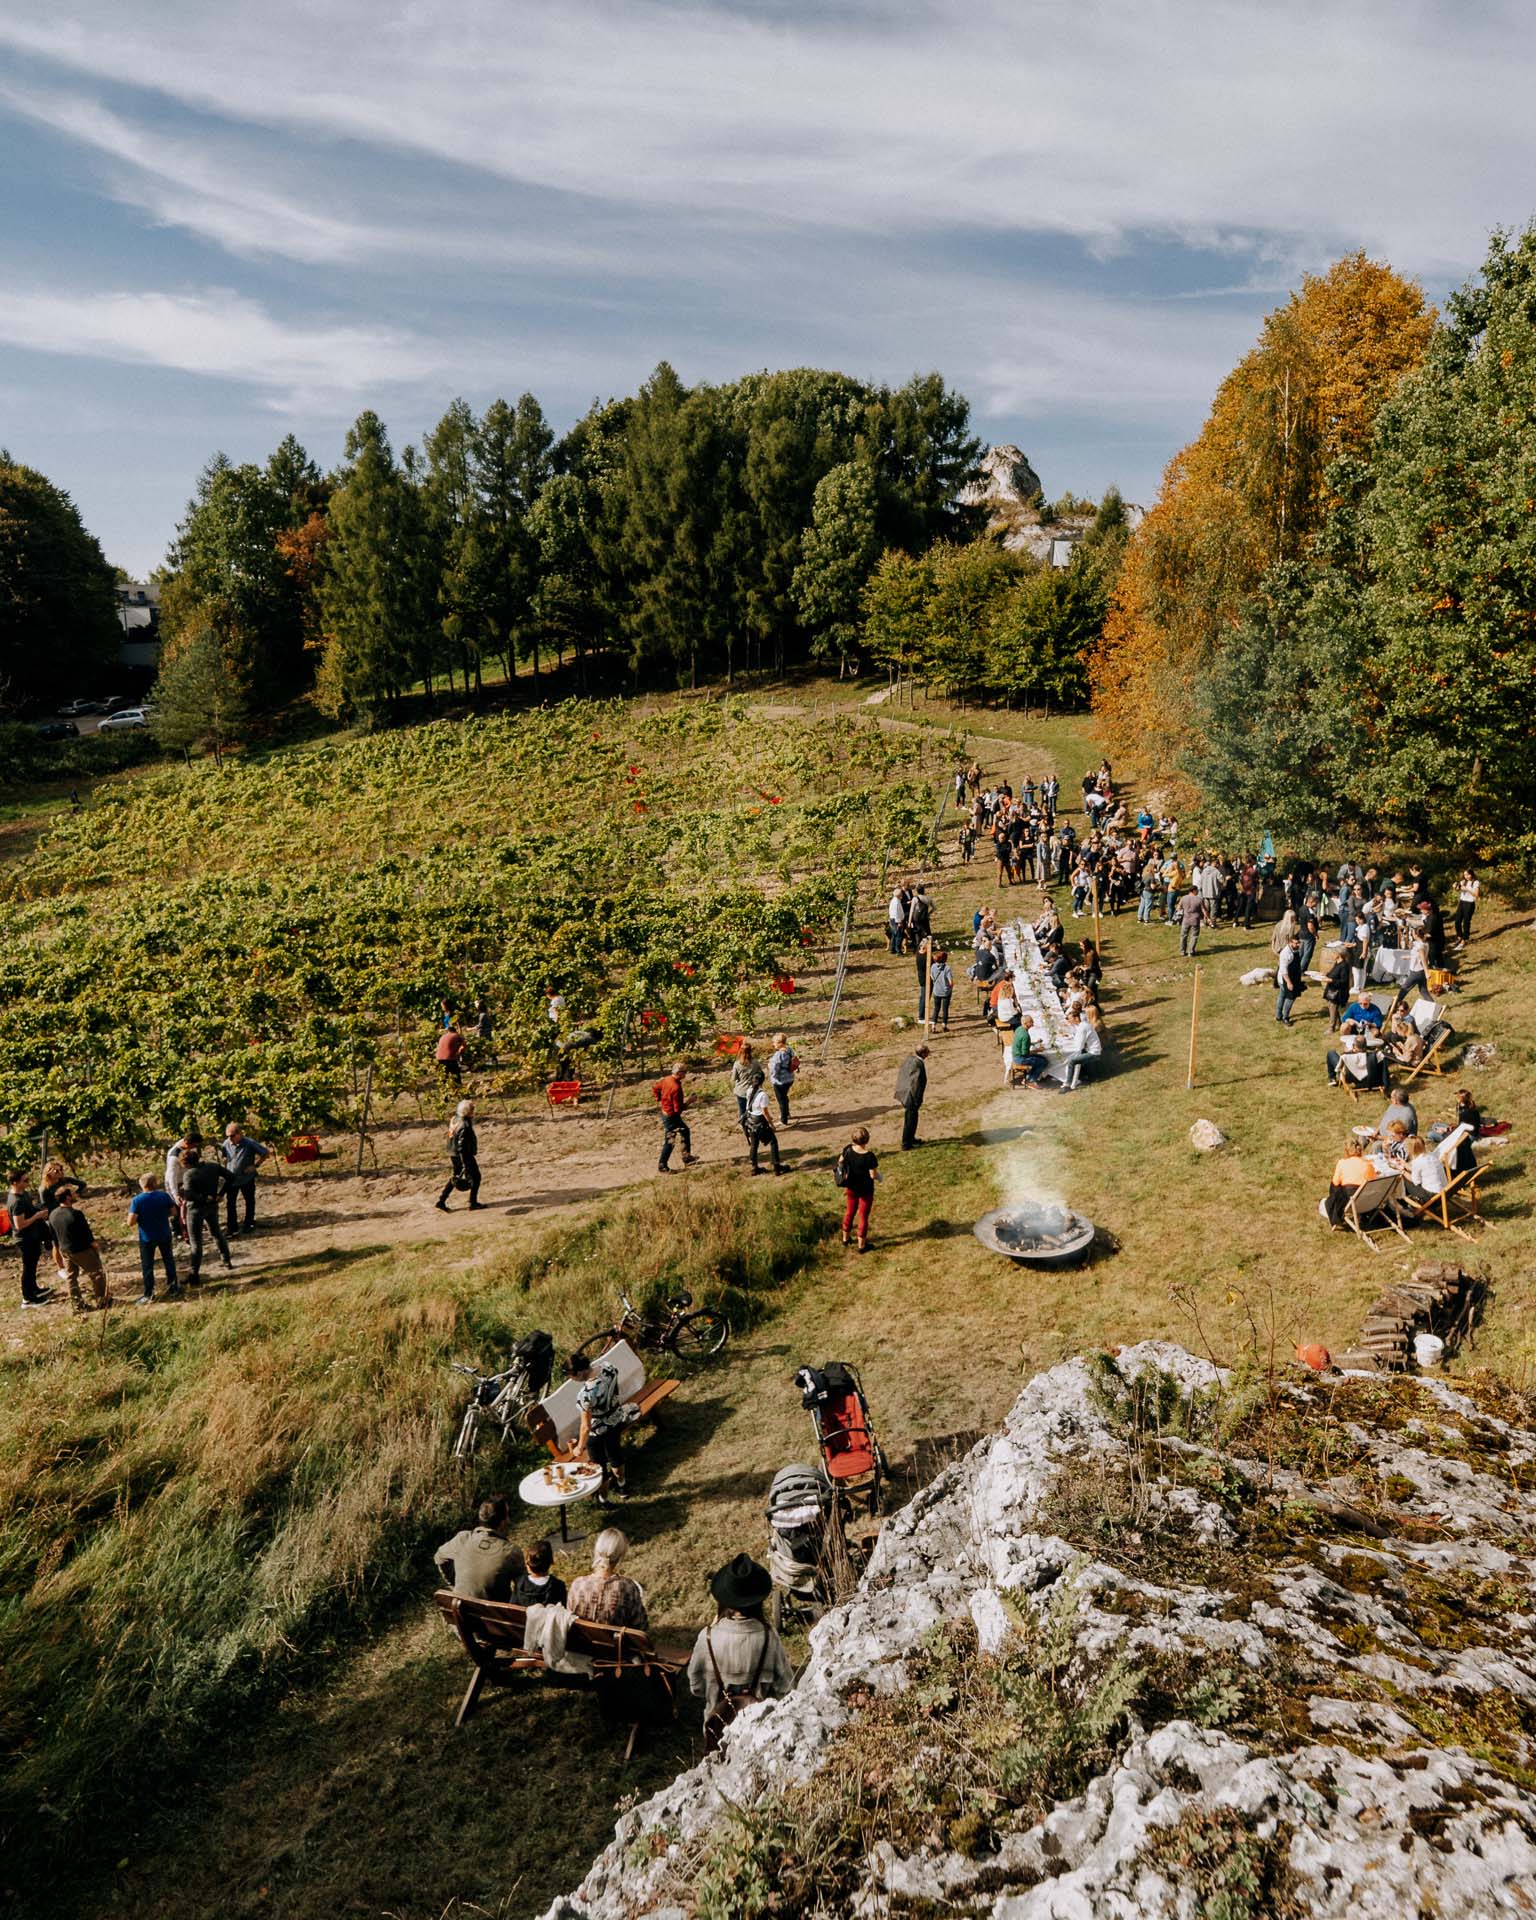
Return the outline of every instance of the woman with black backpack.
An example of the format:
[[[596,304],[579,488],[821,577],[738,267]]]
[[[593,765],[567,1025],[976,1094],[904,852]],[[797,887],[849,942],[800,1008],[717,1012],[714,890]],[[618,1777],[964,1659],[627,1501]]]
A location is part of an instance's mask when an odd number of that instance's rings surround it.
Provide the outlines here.
[[[468,1191],[470,1210],[482,1210],[482,1204],[477,1200],[482,1178],[477,1159],[478,1145],[474,1124],[475,1103],[468,1099],[459,1101],[454,1118],[446,1131],[451,1169],[450,1178],[443,1188],[435,1204],[439,1210],[449,1211],[449,1196],[455,1191]]]

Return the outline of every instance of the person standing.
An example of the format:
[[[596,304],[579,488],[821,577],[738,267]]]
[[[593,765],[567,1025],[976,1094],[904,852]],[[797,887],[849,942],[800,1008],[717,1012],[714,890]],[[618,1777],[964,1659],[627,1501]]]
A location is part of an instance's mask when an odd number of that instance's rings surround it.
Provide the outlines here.
[[[582,1459],[601,1468],[603,1477],[595,1497],[598,1505],[605,1506],[627,1494],[620,1436],[630,1416],[620,1400],[617,1365],[605,1355],[593,1360],[575,1353],[567,1363],[567,1377],[580,1383],[576,1401],[581,1414],[579,1431],[569,1458]]]
[[[764,1619],[763,1604],[773,1591],[772,1575],[743,1552],[711,1576],[710,1589],[718,1607],[715,1623],[700,1630],[687,1670],[691,1693],[704,1701],[705,1751],[717,1746],[724,1727],[746,1704],[789,1693],[795,1676],[778,1633]]]
[[[464,1041],[456,1025],[450,1023],[443,1030],[435,1048],[434,1059],[443,1072],[445,1079],[456,1086],[462,1083],[462,1057],[464,1050]]]
[[[869,1150],[869,1130],[863,1126],[854,1130],[838,1157],[837,1170],[846,1197],[841,1227],[841,1242],[846,1248],[850,1243],[850,1232],[856,1227],[858,1252],[867,1252],[870,1214],[874,1196],[874,1184],[879,1179],[877,1155]]]
[[[1457,891],[1457,904],[1453,924],[1457,945],[1464,946],[1470,942],[1473,918],[1480,895],[1480,883],[1471,870],[1464,869],[1460,876]]]
[[[37,1278],[42,1252],[49,1243],[48,1211],[43,1206],[37,1194],[27,1186],[27,1170],[19,1169],[10,1175],[6,1204],[21,1257],[21,1305],[25,1308],[44,1306],[54,1298],[52,1290],[39,1287]]]
[[[1191,886],[1184,894],[1178,905],[1177,916],[1180,927],[1180,957],[1192,957],[1196,954],[1200,930],[1209,921],[1209,912],[1204,895],[1198,888]]]
[[[1288,1027],[1294,1024],[1291,1016],[1295,1001],[1303,987],[1301,959],[1301,940],[1298,934],[1293,933],[1279,952],[1275,976],[1277,993],[1275,1016],[1277,1022]]]
[[[899,884],[894,889],[888,905],[887,916],[887,935],[889,951],[892,956],[899,956],[905,927],[908,904],[908,896],[905,887]]]
[[[474,1124],[475,1102],[467,1099],[458,1103],[454,1118],[446,1131],[451,1169],[450,1176],[434,1205],[439,1209],[449,1211],[449,1196],[456,1190],[469,1192],[469,1210],[484,1210],[478,1198],[481,1182],[481,1173],[478,1163],[478,1142]]]
[[[254,1230],[258,1168],[270,1155],[270,1150],[263,1144],[246,1136],[240,1124],[232,1122],[226,1127],[223,1151],[227,1174],[226,1197],[226,1231],[229,1236]],[[243,1224],[236,1226],[237,1197],[243,1205]]]
[[[155,1257],[158,1252],[164,1268],[167,1297],[180,1297],[182,1290],[178,1279],[174,1255],[172,1223],[175,1216],[175,1204],[156,1173],[148,1173],[140,1177],[138,1194],[133,1197],[128,1210],[128,1224],[137,1228],[142,1284],[142,1292],[135,1304],[149,1304],[154,1300]]]
[[[953,974],[948,961],[947,950],[941,947],[933,954],[933,963],[928,982],[931,996],[931,1024],[936,1031],[940,1026],[947,1032],[949,1028],[950,1005],[953,991]]]
[[[658,1165],[658,1172],[667,1173],[674,1144],[680,1141],[682,1148],[682,1162],[685,1167],[697,1163],[691,1144],[691,1133],[684,1116],[687,1100],[683,1084],[686,1063],[680,1061],[673,1063],[667,1075],[653,1085],[651,1090],[660,1110],[663,1128],[663,1136]]]
[[[173,1204],[173,1230],[181,1239],[186,1240],[185,1208],[181,1188],[181,1177],[183,1169],[183,1155],[188,1148],[194,1146],[201,1148],[203,1143],[200,1135],[189,1129],[166,1150],[163,1185]]]
[[[738,1106],[738,1121],[744,1130],[750,1099],[764,1080],[763,1066],[757,1061],[751,1043],[743,1039],[739,1045],[731,1074],[731,1090]]]
[[[780,1123],[787,1126],[790,1122],[789,1094],[801,1064],[791,1047],[786,1033],[780,1032],[773,1036],[774,1050],[767,1063],[767,1078],[777,1104]]]
[[[480,1049],[479,1065],[484,1066],[494,1065],[494,1019],[489,1004],[482,995],[475,999],[473,1010],[474,1029]]]
[[[205,1235],[211,1234],[226,1270],[233,1267],[229,1247],[219,1224],[219,1203],[228,1186],[227,1175],[215,1160],[204,1160],[200,1147],[190,1147],[184,1152],[181,1188],[186,1207],[191,1255],[188,1285],[200,1286]]]
[[[769,1095],[765,1085],[760,1084],[750,1097],[744,1127],[749,1148],[751,1171],[755,1176],[763,1171],[759,1164],[759,1149],[765,1142],[769,1149],[773,1174],[778,1175],[785,1171],[781,1163],[778,1139],[769,1114]]]
[[[79,1208],[77,1188],[65,1183],[58,1190],[58,1203],[49,1216],[49,1225],[62,1262],[73,1310],[77,1315],[89,1311],[82,1297],[80,1283],[82,1275],[90,1282],[94,1309],[105,1310],[110,1304],[109,1288],[102,1261],[88,1220]]]
[[[917,1129],[919,1116],[926,1092],[929,1048],[925,1045],[917,1048],[902,1064],[898,1072],[895,1090],[895,1102],[902,1107],[904,1113],[901,1148],[904,1152],[917,1146]]]

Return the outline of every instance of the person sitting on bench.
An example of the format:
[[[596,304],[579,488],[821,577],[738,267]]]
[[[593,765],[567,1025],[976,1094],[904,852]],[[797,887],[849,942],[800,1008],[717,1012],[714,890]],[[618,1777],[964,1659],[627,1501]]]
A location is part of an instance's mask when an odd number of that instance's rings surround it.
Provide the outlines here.
[[[1088,1062],[1102,1056],[1103,1044],[1099,1033],[1082,1012],[1071,1016],[1064,1052],[1065,1056],[1064,1079],[1061,1088],[1062,1093],[1070,1093],[1079,1089],[1084,1068]]]
[[[1023,1013],[1019,1026],[1012,1035],[1007,1054],[1007,1085],[1033,1087],[1038,1085],[1047,1065],[1045,1057],[1033,1048],[1033,1016]]]
[[[539,1540],[526,1550],[526,1569],[516,1581],[512,1597],[517,1604],[524,1606],[565,1604],[568,1596],[566,1583],[552,1572],[553,1551],[549,1540]]]
[[[649,1623],[643,1592],[636,1582],[616,1571],[628,1550],[628,1538],[618,1529],[609,1527],[598,1534],[593,1546],[593,1570],[572,1580],[566,1602],[570,1613],[579,1619],[603,1625],[648,1631]]]
[[[462,1531],[437,1549],[434,1558],[446,1584],[455,1592],[469,1598],[503,1601],[513,1598],[513,1586],[526,1570],[523,1552],[507,1538],[508,1501],[497,1493],[479,1504],[476,1527]]]
[[[1345,1209],[1354,1193],[1371,1180],[1378,1177],[1377,1170],[1365,1156],[1357,1139],[1352,1135],[1346,1139],[1344,1154],[1336,1163],[1325,1201],[1325,1210],[1330,1227],[1337,1230],[1344,1224]]]

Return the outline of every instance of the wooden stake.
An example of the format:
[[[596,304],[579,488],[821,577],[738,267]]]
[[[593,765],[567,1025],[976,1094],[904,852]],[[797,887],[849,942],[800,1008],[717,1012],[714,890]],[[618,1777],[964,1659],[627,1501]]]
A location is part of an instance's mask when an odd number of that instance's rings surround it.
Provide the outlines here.
[[[932,1037],[932,999],[933,937],[930,932],[926,942],[924,1012],[924,1026],[925,1040]]]
[[[1195,1085],[1197,1054],[1197,1027],[1200,990],[1201,968],[1197,965],[1194,971],[1194,983],[1192,1001],[1187,1083],[1187,1090],[1193,1090]]]
[[[363,1167],[373,1072],[371,1063],[366,1067],[360,1120],[357,1159],[357,1174],[361,1174]]]
[[[1100,924],[1100,905],[1099,882],[1097,872],[1092,877],[1093,893],[1094,940],[1095,950],[1102,964],[1102,950]]]

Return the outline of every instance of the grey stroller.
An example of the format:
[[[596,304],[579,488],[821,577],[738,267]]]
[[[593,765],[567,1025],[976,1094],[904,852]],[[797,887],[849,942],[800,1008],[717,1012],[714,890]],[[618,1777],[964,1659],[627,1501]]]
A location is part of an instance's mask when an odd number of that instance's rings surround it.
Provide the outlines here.
[[[827,1559],[830,1494],[825,1480],[813,1467],[792,1464],[779,1470],[772,1480],[766,1513],[769,1523],[768,1568],[774,1583],[771,1605],[771,1623],[779,1629],[792,1624],[814,1624],[831,1603]]]

